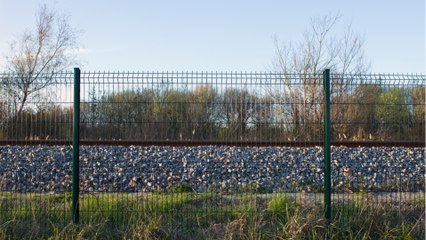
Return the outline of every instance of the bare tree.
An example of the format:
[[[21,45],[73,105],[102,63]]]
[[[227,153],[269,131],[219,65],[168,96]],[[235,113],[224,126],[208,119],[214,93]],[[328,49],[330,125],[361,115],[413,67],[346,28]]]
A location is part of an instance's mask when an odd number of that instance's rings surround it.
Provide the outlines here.
[[[32,31],[28,31],[22,34],[19,39],[11,44],[10,49],[10,53],[6,58],[6,69],[12,74],[2,79],[3,84],[6,88],[7,94],[15,102],[15,114],[21,113],[29,99],[39,91],[47,86],[58,82],[60,80],[54,77],[54,73],[63,70],[71,65],[74,61],[73,51],[77,49],[78,31],[70,26],[69,21],[69,17],[65,15],[59,15],[54,11],[48,9],[46,5],[42,5],[36,15],[36,28]]]
[[[274,38],[276,53],[274,63],[274,68],[283,73],[316,74],[320,74],[324,69],[329,68],[334,72],[343,73],[356,73],[363,72],[370,69],[364,54],[364,41],[363,37],[353,31],[351,25],[346,26],[346,28],[343,32],[342,36],[333,35],[333,29],[341,18],[340,13],[336,15],[319,17],[320,18],[312,18],[308,29],[304,31],[302,40],[295,44],[291,42],[287,42],[281,43],[277,37]]]
[[[339,21],[341,16],[339,14],[332,16],[327,16],[311,19],[309,28],[303,33],[303,37],[301,41],[295,44],[291,42],[281,43],[276,36],[275,41],[276,53],[274,63],[274,68],[283,74],[283,82],[285,86],[284,94],[280,96],[282,102],[293,102],[289,106],[288,112],[292,117],[291,121],[294,123],[293,138],[302,135],[308,137],[314,134],[313,136],[320,134],[321,128],[322,109],[320,103],[323,97],[321,89],[322,88],[320,79],[324,69],[329,68],[332,72],[342,74],[341,76],[347,73],[359,73],[367,70],[369,66],[364,55],[364,41],[362,37],[354,32],[349,24],[344,31],[341,37],[334,34],[333,30]],[[332,88],[333,93],[344,93],[346,83],[343,83],[343,78],[339,78],[337,84],[333,84]],[[298,75],[290,75],[295,72]]]

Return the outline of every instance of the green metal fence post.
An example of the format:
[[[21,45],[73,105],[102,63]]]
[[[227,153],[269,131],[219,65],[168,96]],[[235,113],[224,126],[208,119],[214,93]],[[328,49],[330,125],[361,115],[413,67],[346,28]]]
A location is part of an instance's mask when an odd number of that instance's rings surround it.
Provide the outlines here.
[[[72,164],[72,222],[77,225],[79,221],[79,181],[79,149],[80,139],[79,134],[80,112],[80,68],[74,68],[74,100],[73,107],[74,111],[73,122],[73,141]]]
[[[330,137],[330,70],[326,69],[323,73],[324,94],[325,98],[324,121],[324,171],[325,169],[324,176],[325,174],[324,180],[325,194],[324,198],[325,204],[325,215],[326,219],[331,220],[332,211],[331,210],[331,166],[330,161],[331,156]]]

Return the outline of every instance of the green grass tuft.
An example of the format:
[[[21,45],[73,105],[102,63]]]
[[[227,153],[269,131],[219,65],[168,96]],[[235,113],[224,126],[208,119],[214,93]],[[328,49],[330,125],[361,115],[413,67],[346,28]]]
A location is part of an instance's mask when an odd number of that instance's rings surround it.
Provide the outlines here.
[[[191,187],[185,184],[177,184],[177,185],[172,187],[170,190],[171,193],[187,193],[194,192],[194,189]]]

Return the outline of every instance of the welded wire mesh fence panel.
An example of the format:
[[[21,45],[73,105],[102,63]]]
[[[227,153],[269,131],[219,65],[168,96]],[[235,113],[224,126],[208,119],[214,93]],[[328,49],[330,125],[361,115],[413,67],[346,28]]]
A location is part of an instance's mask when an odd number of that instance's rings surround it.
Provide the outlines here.
[[[114,140],[117,144],[131,140],[136,144],[143,142],[165,145],[168,141],[172,146],[91,146],[83,147],[81,166],[82,189],[85,197],[82,201],[83,210],[86,205],[95,211],[102,209],[115,209],[116,205],[101,204],[101,201],[113,202],[118,199],[124,208],[134,213],[163,214],[162,218],[177,224],[193,225],[227,221],[239,214],[262,211],[271,205],[274,211],[283,211],[288,203],[314,205],[320,202],[323,197],[319,194],[323,188],[322,149],[312,144],[321,142],[323,138],[322,119],[322,75],[307,75],[268,73],[184,72],[94,73],[88,72],[81,75],[82,106],[81,133],[82,140]],[[240,143],[253,143],[253,147],[239,147]],[[188,143],[192,146],[174,146],[178,142]],[[265,147],[257,147],[255,142],[264,143]],[[225,145],[205,145],[205,143],[220,143]],[[286,142],[287,147],[274,147]]]
[[[69,201],[71,188],[71,149],[69,145],[62,145],[64,140],[70,140],[72,127],[72,73],[50,73],[30,77],[26,75],[14,74],[0,74],[0,140],[8,145],[0,145],[0,223],[6,231],[29,232],[37,230],[41,232],[45,229],[52,229],[51,222],[58,222],[58,228],[62,224],[66,224],[65,219],[70,219],[71,214]],[[51,147],[42,143],[46,140],[50,141]]]
[[[351,147],[335,146],[332,150],[332,169],[333,199],[336,207],[342,204],[353,204],[352,208],[344,208],[355,211],[361,211],[372,205],[389,207],[399,213],[411,211],[417,216],[424,214],[425,164],[425,147],[410,147],[411,143],[425,140],[425,75],[343,75],[333,74],[332,79],[331,113],[332,123],[332,139],[340,141],[377,141],[406,142],[405,147]]]
[[[311,141],[321,135],[321,128],[318,121],[321,117],[319,102],[322,95],[319,80],[311,76],[287,75],[271,73],[177,72],[170,73],[166,72],[114,73],[84,73],[82,113],[82,139],[166,141],[189,141],[193,140],[234,142],[249,141]]]

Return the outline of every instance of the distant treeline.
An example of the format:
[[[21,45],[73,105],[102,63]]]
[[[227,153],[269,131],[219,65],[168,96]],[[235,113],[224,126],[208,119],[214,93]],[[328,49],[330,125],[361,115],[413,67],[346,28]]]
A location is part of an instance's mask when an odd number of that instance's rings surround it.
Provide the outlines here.
[[[81,103],[81,138],[95,140],[209,140],[234,141],[313,141],[322,139],[323,129],[323,96],[315,85],[308,89],[301,87],[279,92],[263,90],[258,92],[237,88],[228,88],[221,91],[209,85],[199,85],[191,90],[163,90],[155,89],[127,90],[98,96],[91,94],[89,100]],[[423,140],[425,136],[425,87],[395,88],[371,84],[360,84],[350,90],[336,90],[331,100],[332,139],[337,140]],[[72,139],[72,108],[62,106],[57,103],[42,104],[36,107],[27,107],[22,112],[11,111],[10,101],[0,102],[0,139]]]

